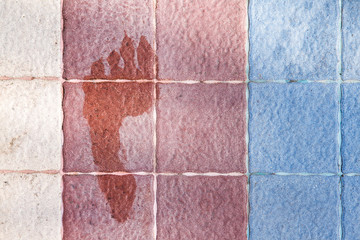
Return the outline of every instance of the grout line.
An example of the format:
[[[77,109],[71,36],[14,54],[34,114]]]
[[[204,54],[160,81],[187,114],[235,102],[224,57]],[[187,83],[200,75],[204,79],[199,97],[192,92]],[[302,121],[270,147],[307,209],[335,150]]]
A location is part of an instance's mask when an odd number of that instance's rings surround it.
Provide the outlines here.
[[[343,191],[342,187],[343,185],[343,166],[341,150],[342,146],[342,112],[341,114],[342,106],[341,107],[342,99],[342,88],[343,78],[342,57],[342,50],[343,52],[342,46],[343,42],[342,35],[342,21],[343,11],[342,0],[339,0],[340,15],[339,18],[339,34],[338,41],[339,55],[340,63],[338,68],[340,72],[340,76],[338,85],[339,85],[338,91],[339,97],[339,112],[338,116],[339,126],[338,134],[339,152],[339,171],[341,175],[340,174],[339,185],[339,195],[340,193],[339,200],[340,203],[339,208],[340,224],[339,229],[339,238],[342,239],[344,238],[343,225],[343,203],[342,199]]]
[[[157,13],[156,8],[157,10],[157,0],[153,0],[153,9],[154,13],[153,17],[154,23],[153,21],[154,27],[154,38],[153,42],[154,46],[154,97],[154,106],[153,113],[154,111],[153,119],[154,117],[153,143],[154,147],[153,158],[153,193],[154,204],[153,207],[153,234],[154,240],[158,239],[157,238],[157,175],[156,173],[157,165],[157,114],[156,110],[157,98],[157,78],[158,74],[157,69],[158,71],[157,52],[157,18],[156,20]]]
[[[249,87],[249,82],[250,66],[249,62],[250,44],[250,19],[249,12],[250,0],[247,1],[246,12],[247,10],[246,17],[247,39],[245,47],[247,61],[246,66],[246,82],[245,80],[246,86],[246,132],[245,136],[246,146],[246,171],[247,181],[246,185],[247,201],[246,207],[247,221],[246,233],[247,239],[250,239],[250,184],[249,163],[249,145],[250,141],[249,136],[249,98],[250,94]]]

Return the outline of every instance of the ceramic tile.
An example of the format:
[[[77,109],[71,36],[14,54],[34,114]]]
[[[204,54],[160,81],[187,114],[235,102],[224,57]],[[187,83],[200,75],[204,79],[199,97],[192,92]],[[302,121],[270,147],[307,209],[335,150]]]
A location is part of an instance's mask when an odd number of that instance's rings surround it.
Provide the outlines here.
[[[59,175],[37,174],[5,173],[0,173],[0,239],[11,239],[44,240],[48,239],[61,240],[61,217],[62,213],[61,206],[61,178]]]
[[[154,78],[154,56],[153,46],[154,42],[153,5],[153,0],[127,0],[123,1],[113,0],[104,1],[98,0],[64,0],[63,17],[64,15],[64,78],[69,79],[149,79]]]
[[[239,177],[219,176],[215,177],[201,176],[158,176],[158,182],[157,205],[157,219],[158,239],[246,239],[247,215],[247,199],[246,184],[247,178],[244,176]]]
[[[62,120],[61,105],[62,94],[60,81],[28,80],[6,80],[0,81],[0,123],[0,169],[11,170],[60,170],[61,160],[61,145],[62,141],[61,124]]]
[[[65,83],[64,87],[65,91],[64,108],[64,146],[63,150],[64,158],[64,170],[68,172],[85,172],[98,171],[102,172],[127,171],[153,171],[153,165],[154,144],[153,139],[154,132],[153,113],[153,100],[154,87],[152,83],[115,83],[104,82],[100,83]]]
[[[292,83],[288,84],[272,83],[250,83],[249,110],[249,158],[250,172],[285,172],[292,173],[296,172],[317,173],[337,173],[339,170],[338,164],[339,160],[339,143],[338,139],[339,125],[339,100],[338,85],[334,84],[308,83]]]
[[[158,171],[163,172],[184,172],[188,171],[203,172],[246,172],[245,160],[246,150],[246,141],[245,137],[246,127],[246,84],[196,84],[192,85],[186,84],[161,84],[157,86],[157,163]]]
[[[185,0],[168,1],[166,0],[157,0],[157,35],[158,75],[160,79],[191,80],[246,80],[246,62],[247,57],[246,52],[247,30],[247,1],[243,0],[201,0],[197,1]]]
[[[64,176],[64,191],[63,195],[64,207],[63,223],[64,229],[64,240],[76,239],[86,239],[90,240],[94,239],[151,239],[153,234],[153,205],[154,201],[153,197],[152,184],[153,181],[151,176],[143,176],[125,175],[121,176],[113,175],[102,175],[98,176],[90,175],[77,175],[73,176]]]
[[[9,0],[4,0],[0,2],[0,24],[1,28],[0,41],[0,76],[13,77],[60,77],[62,70],[61,33],[61,4],[59,0],[19,0],[15,1]]]
[[[277,1],[271,0],[254,0],[249,2],[250,40],[250,51],[249,55],[250,71],[250,80],[334,80],[339,79],[339,73],[337,73],[339,58],[339,45],[338,41],[340,33],[340,14],[339,1],[335,0],[320,0],[316,1],[308,0],[296,0],[298,1],[286,0]]]
[[[358,203],[360,200],[359,190],[360,178],[359,176],[353,176],[349,177],[345,176],[347,177],[343,177],[342,188],[342,199],[343,221],[343,238],[341,239],[347,240],[358,239],[360,232],[358,228],[358,224],[357,224],[360,220],[359,214],[360,210]]]
[[[340,239],[339,232],[341,219],[340,212],[339,176],[273,176],[269,176],[252,176],[250,179],[250,216],[249,220],[250,228],[250,239],[292,239],[296,240],[311,239]]]

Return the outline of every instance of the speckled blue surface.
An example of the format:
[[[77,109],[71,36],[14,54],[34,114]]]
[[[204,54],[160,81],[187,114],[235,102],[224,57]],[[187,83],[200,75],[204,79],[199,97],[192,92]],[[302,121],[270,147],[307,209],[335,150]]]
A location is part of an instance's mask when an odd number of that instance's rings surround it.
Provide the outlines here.
[[[340,219],[339,176],[252,176],[250,180],[250,216],[249,220],[250,226],[250,240],[263,240],[267,239],[276,240],[308,240],[332,240],[339,239]]]
[[[342,0],[343,7],[342,22],[342,29],[343,45],[342,54],[343,80],[359,80],[360,78],[360,31],[360,1],[356,0]]]
[[[360,173],[360,84],[356,83],[352,84],[342,84],[342,93],[341,110],[342,122],[341,126],[342,130],[342,149],[341,147],[343,165],[342,168],[345,173]]]
[[[339,34],[340,36],[340,9],[338,0],[251,0],[249,3],[249,15],[250,27],[249,31],[250,43],[249,63],[250,67],[250,80],[334,80],[340,77],[337,67],[340,59]]]
[[[339,100],[338,85],[330,83],[324,84],[318,83],[250,83],[249,90],[249,158],[250,172],[264,172],[273,173],[278,172],[299,173],[303,172],[312,173],[337,173],[339,169],[338,165],[339,159],[339,146],[338,142],[339,122]]]
[[[350,177],[344,177],[342,183],[343,195],[342,193],[343,215],[343,240],[360,240],[360,229],[359,225],[360,221],[360,176],[352,176]]]

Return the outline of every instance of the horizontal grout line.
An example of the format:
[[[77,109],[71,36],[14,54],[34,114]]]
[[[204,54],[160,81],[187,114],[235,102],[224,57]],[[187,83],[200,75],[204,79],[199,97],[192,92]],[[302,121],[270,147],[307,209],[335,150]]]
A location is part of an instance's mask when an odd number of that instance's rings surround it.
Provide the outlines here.
[[[267,176],[271,175],[284,176],[360,176],[360,173],[306,173],[302,172],[296,173],[278,172],[274,173],[266,172],[255,172],[251,173],[231,172],[224,173],[214,172],[180,172],[178,173],[172,172],[120,172],[122,171],[116,172],[63,172],[59,170],[0,170],[0,174],[15,173],[30,174],[34,174],[38,173],[47,174],[72,175],[138,175],[171,176],[181,175],[186,176]]]
[[[28,80],[26,81],[31,80],[65,80],[60,77],[34,77],[26,76],[18,77],[14,77],[0,76],[0,80]]]

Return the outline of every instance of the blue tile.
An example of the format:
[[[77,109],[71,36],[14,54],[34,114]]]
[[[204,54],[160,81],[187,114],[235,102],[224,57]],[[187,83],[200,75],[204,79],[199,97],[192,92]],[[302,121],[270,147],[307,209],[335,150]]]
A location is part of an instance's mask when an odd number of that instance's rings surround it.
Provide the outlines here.
[[[249,110],[249,160],[250,172],[298,172],[321,173],[337,173],[339,169],[338,164],[340,154],[338,137],[339,129],[339,100],[338,86],[334,83],[250,83]]]
[[[343,18],[342,21],[342,36],[343,38],[342,55],[343,80],[359,80],[360,78],[360,23],[360,0],[343,0],[343,10],[342,14]]]
[[[339,0],[251,0],[249,7],[250,29],[249,28],[250,44],[249,62],[250,66],[250,80],[323,80],[327,79],[334,80],[339,78],[339,74],[337,71],[340,55],[340,50],[338,42],[340,34]]]
[[[335,176],[277,176],[272,175],[268,176],[251,176],[250,181],[250,217],[249,221],[250,227],[250,240],[265,239],[269,239],[273,240],[280,239],[302,240],[311,239],[322,240],[339,239],[340,217],[340,206],[339,177]]]
[[[342,159],[343,167],[342,165],[343,172],[347,173],[360,172],[360,83],[354,84],[343,84],[342,87],[341,115],[342,117],[341,123],[342,133],[342,140],[341,149]]]
[[[359,226],[360,220],[360,176],[353,176],[349,177],[345,176],[342,182],[342,195],[343,217],[343,236],[344,236],[343,240],[360,240],[360,230]]]

